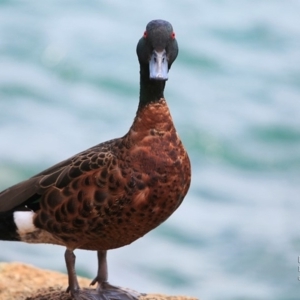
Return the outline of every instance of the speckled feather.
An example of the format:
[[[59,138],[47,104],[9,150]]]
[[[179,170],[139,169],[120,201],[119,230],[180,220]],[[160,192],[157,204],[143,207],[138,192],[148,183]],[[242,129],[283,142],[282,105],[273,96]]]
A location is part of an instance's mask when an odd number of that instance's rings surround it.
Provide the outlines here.
[[[132,126],[127,134],[122,138],[116,139],[100,144],[81,153],[45,171],[26,181],[21,183],[23,190],[27,190],[27,185],[35,188],[32,194],[41,195],[40,207],[34,219],[34,225],[38,228],[47,231],[53,235],[53,239],[45,237],[38,232],[29,233],[21,239],[28,242],[54,243],[62,244],[72,249],[78,248],[94,250],[104,250],[120,247],[128,244],[150,231],[168,218],[181,203],[188,190],[190,182],[190,165],[188,157],[176,132],[165,100],[161,98],[159,102],[151,103],[139,110]],[[23,194],[15,198],[15,202],[11,203],[10,190],[13,194],[14,189],[10,189],[0,193],[0,203],[10,202],[10,205],[22,205]]]

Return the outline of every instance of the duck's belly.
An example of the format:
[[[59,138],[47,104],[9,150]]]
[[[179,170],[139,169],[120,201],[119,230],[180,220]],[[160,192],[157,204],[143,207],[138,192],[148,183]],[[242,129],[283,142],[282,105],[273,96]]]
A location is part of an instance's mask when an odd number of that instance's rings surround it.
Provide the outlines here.
[[[82,249],[97,250],[105,250],[122,247],[129,244],[143,236],[166,220],[174,211],[178,207],[180,200],[180,195],[173,201],[169,202],[165,202],[166,198],[161,201],[150,201],[140,206],[132,206],[128,207],[114,216],[106,217],[96,224],[87,228],[84,234],[86,242],[78,247]],[[168,203],[165,205],[162,203]]]

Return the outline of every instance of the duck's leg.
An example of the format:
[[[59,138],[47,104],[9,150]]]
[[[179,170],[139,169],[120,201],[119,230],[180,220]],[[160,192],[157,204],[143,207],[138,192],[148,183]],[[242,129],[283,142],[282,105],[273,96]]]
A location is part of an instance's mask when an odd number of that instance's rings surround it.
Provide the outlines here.
[[[90,285],[95,285],[93,284],[98,283],[98,289],[101,290],[103,289],[105,283],[107,283],[108,276],[107,265],[107,252],[106,250],[102,250],[97,252],[98,262],[98,268],[97,275]]]
[[[73,294],[79,291],[80,289],[78,282],[76,273],[75,268],[75,261],[76,257],[73,252],[73,250],[67,249],[66,248],[65,255],[65,260],[67,268],[68,276],[68,281],[69,285],[67,289],[67,293],[68,292],[70,291],[72,295]]]
[[[107,282],[108,278],[107,263],[107,251],[97,251],[98,261],[98,269],[96,278],[92,281],[90,285],[95,285],[93,284],[98,283],[97,290],[97,294],[92,295],[96,298],[91,298],[91,300],[138,300],[141,294],[135,291],[111,285]]]

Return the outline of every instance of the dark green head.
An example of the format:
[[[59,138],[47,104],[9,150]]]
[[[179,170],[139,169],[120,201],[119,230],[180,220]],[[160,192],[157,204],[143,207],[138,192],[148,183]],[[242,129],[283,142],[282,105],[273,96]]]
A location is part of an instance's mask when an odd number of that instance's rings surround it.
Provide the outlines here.
[[[148,65],[149,73],[149,78],[153,80],[161,80],[166,81],[168,78],[168,72],[172,64],[176,58],[178,54],[178,46],[172,26],[169,22],[162,20],[154,20],[149,22],[147,26],[143,36],[139,41],[137,47],[137,54],[141,65]]]

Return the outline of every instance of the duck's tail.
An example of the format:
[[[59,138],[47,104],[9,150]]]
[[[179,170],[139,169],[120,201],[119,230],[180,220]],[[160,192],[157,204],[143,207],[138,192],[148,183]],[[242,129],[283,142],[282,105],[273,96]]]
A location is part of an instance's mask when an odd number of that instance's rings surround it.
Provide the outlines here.
[[[20,237],[18,233],[18,229],[14,218],[14,211],[9,211],[5,212],[0,212],[0,240],[13,241],[20,241]]]

